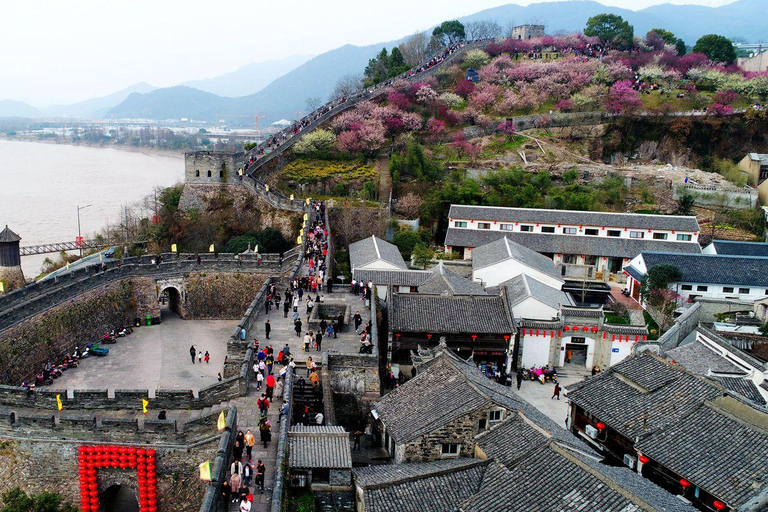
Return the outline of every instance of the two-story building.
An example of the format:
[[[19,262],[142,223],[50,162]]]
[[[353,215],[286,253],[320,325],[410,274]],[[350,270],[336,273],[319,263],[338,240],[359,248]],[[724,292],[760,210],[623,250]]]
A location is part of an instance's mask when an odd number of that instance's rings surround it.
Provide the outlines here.
[[[512,510],[561,510],[694,512],[692,507],[625,468],[611,467],[601,463],[602,457],[592,451],[586,443],[558,425],[509,388],[485,377],[471,361],[463,361],[443,345],[435,349],[431,360],[419,366],[415,377],[383,397],[372,409],[376,441],[389,453],[394,464],[376,465],[353,470],[356,508],[359,512],[446,512],[500,512]]]
[[[604,372],[568,387],[570,425],[571,431],[606,456],[633,469],[659,486],[683,497],[701,510],[757,512],[768,508],[768,482],[765,459],[768,448],[768,412],[714,381],[695,374],[656,355],[645,353],[626,360]]]
[[[630,259],[645,251],[659,251],[698,254],[702,251],[698,243],[699,225],[695,217],[540,209],[452,205],[449,214],[449,225],[444,243],[446,252],[457,252],[467,259],[472,259],[473,249],[505,237],[514,242],[546,256],[553,260],[565,277],[600,280],[623,279],[621,272]]]
[[[631,297],[639,303],[644,303],[640,294],[642,281],[648,270],[657,265],[668,264],[676,267],[683,273],[680,281],[669,286],[685,300],[692,300],[699,297],[722,299],[734,299],[751,302],[766,298],[768,294],[768,256],[747,256],[736,254],[687,254],[663,252],[643,252],[631,260],[625,271],[628,277],[628,287]],[[755,244],[761,247],[765,244]]]
[[[761,205],[768,205],[768,154],[748,153],[739,163],[739,168],[749,176],[750,184],[757,187],[758,191],[758,199]]]

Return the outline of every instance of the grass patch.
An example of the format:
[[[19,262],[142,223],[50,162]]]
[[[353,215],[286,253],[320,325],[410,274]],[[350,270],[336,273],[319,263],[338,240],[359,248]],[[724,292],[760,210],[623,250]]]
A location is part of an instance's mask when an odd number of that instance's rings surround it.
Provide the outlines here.
[[[358,182],[372,180],[376,177],[376,173],[372,165],[340,161],[329,161],[314,159],[297,159],[284,168],[280,174],[283,179],[292,180],[302,184],[312,183],[332,178],[335,182]]]
[[[648,338],[650,340],[657,340],[660,334],[659,331],[659,327],[655,320],[651,316],[647,311],[643,311],[644,319],[648,328],[649,333]]]
[[[605,312],[605,321],[610,324],[617,325],[630,325],[631,321],[629,317],[627,316],[618,315],[614,313],[609,312]]]

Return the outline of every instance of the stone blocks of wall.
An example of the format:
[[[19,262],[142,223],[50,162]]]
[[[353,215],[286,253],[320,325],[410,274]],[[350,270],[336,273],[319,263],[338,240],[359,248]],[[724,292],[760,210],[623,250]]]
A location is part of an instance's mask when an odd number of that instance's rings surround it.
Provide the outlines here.
[[[334,354],[329,356],[329,367],[331,378],[331,386],[334,393],[346,393],[353,394],[358,400],[375,401],[380,398],[380,382],[377,357],[373,355],[362,354],[358,355],[340,355]]]
[[[248,308],[255,293],[263,286],[265,279],[264,275],[247,273],[209,274],[200,273],[188,276],[185,280],[187,295],[187,301],[185,305],[186,319],[240,319],[243,312]]]
[[[245,159],[245,152],[196,151],[185,154],[185,183],[212,184],[234,184],[240,181],[238,175],[237,170],[243,166]]]

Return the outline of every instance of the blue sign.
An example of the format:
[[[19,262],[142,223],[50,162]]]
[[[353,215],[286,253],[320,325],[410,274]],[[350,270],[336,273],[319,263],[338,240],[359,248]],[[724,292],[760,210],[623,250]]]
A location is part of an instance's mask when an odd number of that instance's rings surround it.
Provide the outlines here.
[[[614,353],[618,353],[619,352],[619,348],[612,348],[612,352]]]

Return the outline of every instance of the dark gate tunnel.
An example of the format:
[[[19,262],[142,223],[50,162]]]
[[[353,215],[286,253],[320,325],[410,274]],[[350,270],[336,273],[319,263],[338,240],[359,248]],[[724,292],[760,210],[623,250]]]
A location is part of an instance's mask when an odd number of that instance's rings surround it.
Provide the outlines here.
[[[139,512],[139,503],[133,490],[129,487],[119,484],[114,484],[106,489],[102,494],[101,503],[103,512]]]

